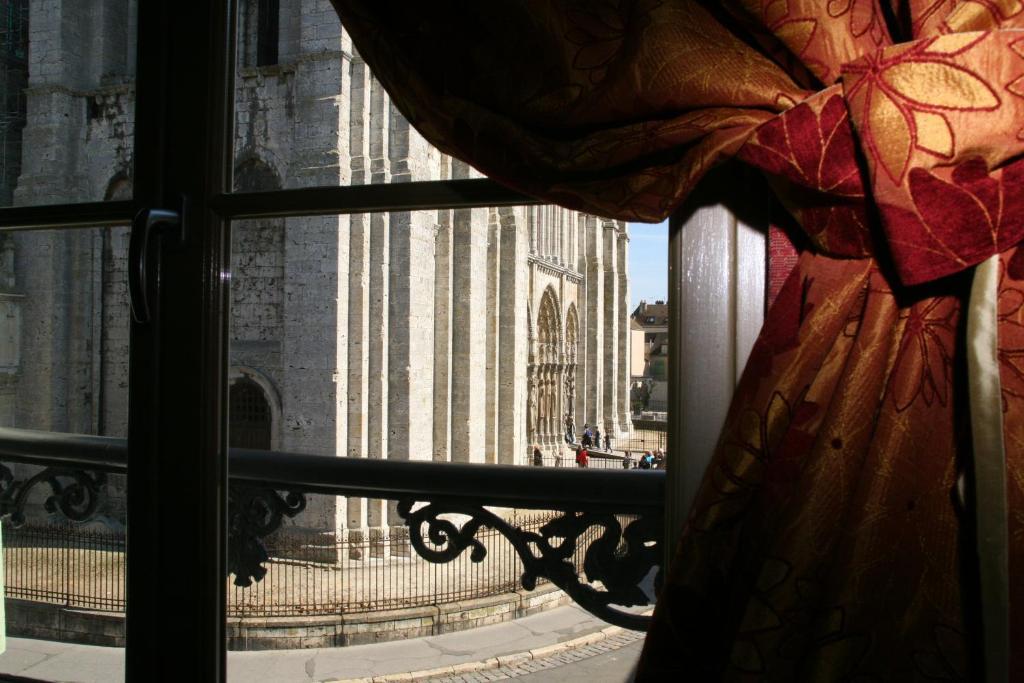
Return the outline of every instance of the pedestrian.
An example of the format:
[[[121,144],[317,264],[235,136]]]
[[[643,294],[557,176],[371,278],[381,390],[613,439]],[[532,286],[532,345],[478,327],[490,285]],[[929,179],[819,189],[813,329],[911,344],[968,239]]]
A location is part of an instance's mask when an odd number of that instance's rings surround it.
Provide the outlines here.
[[[581,441],[582,446],[586,447],[590,447],[593,445],[592,438],[592,433],[591,429],[589,425],[585,423]]]
[[[539,445],[534,444],[533,451],[533,465],[538,467],[543,466],[543,456],[541,451],[538,446]]]
[[[602,441],[601,432],[599,427],[595,426],[594,433],[594,444],[596,448],[600,449]]]
[[[631,453],[628,449],[625,453],[622,463],[623,469],[627,470],[633,468],[633,461]]]
[[[574,420],[571,415],[567,415],[565,419],[565,434],[564,439],[567,444],[573,444],[576,439]]]
[[[639,469],[650,469],[653,458],[650,451],[645,451],[638,464]]]
[[[604,436],[605,450],[607,451],[611,451],[611,440],[610,431],[606,431],[605,438]]]
[[[581,448],[577,450],[576,457],[576,463],[579,468],[587,468],[589,459],[587,450],[581,447]]]
[[[662,469],[664,461],[663,457],[660,450],[655,450],[652,456],[652,469]]]

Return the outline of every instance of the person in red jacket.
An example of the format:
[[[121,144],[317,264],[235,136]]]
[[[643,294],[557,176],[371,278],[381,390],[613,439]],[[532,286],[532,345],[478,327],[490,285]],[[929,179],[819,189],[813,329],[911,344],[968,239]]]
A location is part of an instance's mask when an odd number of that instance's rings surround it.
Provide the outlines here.
[[[581,447],[577,450],[576,459],[576,463],[578,467],[583,468],[588,468],[588,453],[586,449]]]

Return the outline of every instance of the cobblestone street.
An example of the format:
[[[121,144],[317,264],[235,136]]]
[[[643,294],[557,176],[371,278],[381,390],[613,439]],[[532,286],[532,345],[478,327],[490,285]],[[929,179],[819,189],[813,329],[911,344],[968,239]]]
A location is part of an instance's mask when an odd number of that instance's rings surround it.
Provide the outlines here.
[[[628,631],[611,636],[602,641],[565,651],[551,656],[508,665],[493,669],[427,679],[431,683],[473,683],[514,678],[525,683],[585,683],[621,683],[630,680],[642,648],[644,634]]]

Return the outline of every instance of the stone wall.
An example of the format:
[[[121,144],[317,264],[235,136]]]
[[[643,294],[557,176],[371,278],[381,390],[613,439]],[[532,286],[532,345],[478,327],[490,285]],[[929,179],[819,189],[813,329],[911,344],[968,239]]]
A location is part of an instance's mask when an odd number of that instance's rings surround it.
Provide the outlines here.
[[[226,619],[227,650],[244,651],[337,647],[401,640],[453,632],[499,623],[549,610],[571,602],[565,593],[549,584],[530,592],[524,590],[432,606],[405,608],[366,613],[320,616],[230,617]],[[18,637],[38,638],[110,647],[125,647],[124,614],[76,609],[57,604],[7,598],[5,602],[8,634]]]

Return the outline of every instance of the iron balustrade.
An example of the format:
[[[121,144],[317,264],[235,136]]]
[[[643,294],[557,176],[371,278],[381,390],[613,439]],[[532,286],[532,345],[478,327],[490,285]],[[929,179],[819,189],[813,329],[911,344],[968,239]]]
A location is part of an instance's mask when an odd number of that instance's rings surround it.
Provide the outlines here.
[[[665,451],[668,447],[668,421],[650,420],[642,420],[633,418],[630,423],[631,427],[627,434],[615,440],[613,444],[617,451],[630,450],[635,460],[646,451],[654,451],[658,449]]]
[[[408,537],[400,533],[375,539],[349,538],[330,540],[280,533],[267,540],[268,573],[264,579],[247,587],[233,586],[228,589],[227,615],[231,617],[303,616],[366,613],[410,607],[433,606],[513,592],[519,587],[523,566],[515,549],[500,532],[488,528],[479,538],[489,550],[486,560],[478,564],[465,555],[444,566],[428,562],[412,554]],[[6,597],[120,614],[124,612],[125,536],[123,530],[90,530],[69,524],[19,527],[5,524],[3,553]],[[522,529],[535,532],[559,513],[513,511],[509,522]],[[601,537],[598,529],[590,529],[580,541],[571,560],[580,572],[590,545]],[[633,519],[620,517],[620,523],[628,524]]]
[[[588,469],[599,469],[622,470],[623,455],[602,452],[588,451]],[[575,452],[567,451],[565,455],[559,455],[555,456],[546,454],[542,456],[542,467],[575,468],[579,468],[575,461]],[[535,465],[531,454],[528,458],[528,464]]]
[[[4,529],[3,548],[5,597],[45,602],[98,611],[123,612],[125,605],[124,587],[125,565],[125,538],[123,532],[86,530],[67,526],[24,526]]]
[[[529,591],[541,580],[550,580],[584,608],[608,622],[636,630],[645,630],[651,618],[625,609],[651,602],[649,583],[653,575],[658,585],[662,558],[664,472],[614,469],[551,468],[338,457],[230,448],[229,535],[228,568],[239,587],[264,579],[270,557],[263,541],[287,519],[302,513],[307,493],[395,500],[408,529],[411,549],[431,563],[450,563],[466,553],[477,564],[487,558],[487,529],[497,532],[512,545],[523,566],[520,584]],[[15,479],[10,469],[0,463],[0,515],[10,515],[15,525],[22,522],[30,490],[48,485],[47,509],[79,522],[90,518],[97,509],[107,474],[127,474],[128,448],[125,439],[0,428],[0,461],[32,464],[45,468],[24,481]],[[539,527],[521,526],[492,511],[488,506],[560,512]],[[580,578],[576,550],[586,543],[581,568],[586,580]],[[461,515],[461,525],[451,520],[452,515]]]

